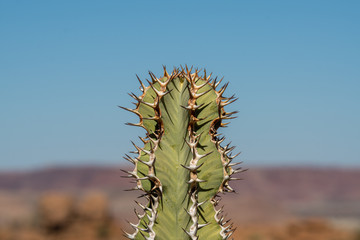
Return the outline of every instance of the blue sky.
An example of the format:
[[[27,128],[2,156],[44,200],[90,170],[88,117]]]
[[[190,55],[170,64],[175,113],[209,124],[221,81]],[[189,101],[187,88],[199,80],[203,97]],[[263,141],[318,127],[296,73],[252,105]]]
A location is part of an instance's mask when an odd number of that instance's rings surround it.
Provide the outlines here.
[[[131,100],[127,92],[139,92],[135,73],[145,79],[149,69],[159,76],[163,65],[171,67],[186,64],[204,68],[230,82],[227,95],[236,94],[240,99],[228,109],[239,110],[238,118],[232,121],[230,127],[222,131],[242,153],[239,158],[247,165],[291,165],[360,166],[360,28],[359,1],[141,1],[2,1],[0,7],[0,169],[25,169],[58,165],[85,164],[123,164],[122,156],[132,149],[130,142],[145,134],[143,130],[124,125],[127,121],[136,121],[136,116],[117,108],[118,104],[129,108]]]

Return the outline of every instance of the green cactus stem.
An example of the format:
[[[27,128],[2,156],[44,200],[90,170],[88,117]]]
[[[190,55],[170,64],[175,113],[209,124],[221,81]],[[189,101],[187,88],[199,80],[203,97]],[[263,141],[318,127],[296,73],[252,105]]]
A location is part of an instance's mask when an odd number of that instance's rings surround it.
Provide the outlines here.
[[[137,115],[140,121],[136,123],[126,123],[129,125],[141,127],[146,130],[146,137],[141,139],[143,146],[138,146],[133,143],[135,156],[126,155],[125,159],[132,163],[135,168],[131,171],[125,171],[128,177],[133,178],[137,185],[131,190],[139,190],[143,192],[142,196],[148,200],[146,204],[137,203],[142,210],[142,214],[135,210],[139,222],[130,224],[134,229],[134,233],[124,233],[128,239],[164,240],[203,239],[209,240],[218,239],[229,239],[234,230],[231,224],[221,216],[222,210],[218,209],[219,193],[234,192],[228,183],[232,180],[237,180],[234,174],[244,171],[240,168],[235,169],[234,166],[240,164],[231,162],[237,155],[232,155],[233,147],[221,145],[225,138],[220,136],[217,131],[220,127],[226,127],[224,120],[232,119],[235,112],[225,112],[224,107],[238,99],[233,96],[227,98],[222,95],[229,84],[217,89],[222,80],[213,79],[204,72],[201,77],[198,70],[193,71],[186,66],[185,69],[174,69],[170,75],[164,66],[164,75],[160,79],[150,72],[151,80],[146,87],[139,78],[141,95],[129,94],[135,101],[135,109],[122,108]]]

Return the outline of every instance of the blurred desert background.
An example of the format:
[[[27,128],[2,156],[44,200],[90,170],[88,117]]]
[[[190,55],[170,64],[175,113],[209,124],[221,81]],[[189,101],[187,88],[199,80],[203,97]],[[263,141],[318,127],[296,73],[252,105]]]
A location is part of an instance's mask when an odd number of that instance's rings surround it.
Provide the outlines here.
[[[249,170],[238,176],[244,180],[231,183],[237,193],[223,195],[224,211],[237,229],[234,234],[234,240],[360,240],[360,13],[360,1],[311,0],[293,1],[284,0],[222,1],[120,1],[116,0],[96,1],[0,0],[0,240],[123,240],[122,231],[132,232],[129,222],[137,221],[134,211],[140,192],[123,191],[132,187],[129,179],[123,178],[120,169],[131,168],[122,157],[134,148],[131,143],[146,135],[144,129],[127,126],[125,122],[138,123],[138,116],[118,108],[118,105],[129,108],[133,106],[128,93],[141,94],[136,74],[145,84],[151,70],[159,78],[163,73],[163,64],[170,71],[181,64],[203,69],[229,84],[224,96],[229,97],[234,94],[239,100],[225,107],[227,112],[238,111],[228,128],[219,130],[226,138],[224,144],[232,143],[241,154],[233,161],[244,161],[242,167]]]
[[[81,166],[83,167],[61,167],[19,172],[0,172],[0,240],[50,240],[54,239],[65,240],[107,240],[124,239],[122,229],[128,232],[132,231],[127,221],[137,222],[133,210],[136,206],[134,200],[141,201],[138,197],[140,193],[135,191],[129,192],[124,190],[131,188],[132,184],[123,175],[117,167]],[[360,169],[340,168],[302,167],[252,167],[241,176],[244,180],[234,183],[237,193],[224,195],[221,203],[225,205],[224,209],[226,217],[230,219],[237,228],[234,235],[234,239],[256,240],[360,240]]]

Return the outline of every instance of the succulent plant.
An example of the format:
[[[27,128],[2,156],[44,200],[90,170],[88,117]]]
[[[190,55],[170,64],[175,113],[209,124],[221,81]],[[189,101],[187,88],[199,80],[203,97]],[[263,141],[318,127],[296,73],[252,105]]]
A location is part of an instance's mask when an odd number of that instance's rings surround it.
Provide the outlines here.
[[[127,173],[127,177],[133,178],[136,184],[132,190],[141,190],[147,200],[146,204],[137,203],[142,209],[142,214],[135,210],[138,219],[138,223],[130,223],[134,229],[133,233],[125,233],[126,237],[130,239],[163,240],[182,239],[229,239],[234,230],[232,225],[222,215],[222,209],[217,206],[220,200],[219,193],[234,192],[228,183],[232,180],[238,180],[233,175],[243,171],[240,167],[235,170],[234,166],[240,164],[231,162],[238,154],[232,155],[233,148],[229,144],[222,146],[224,139],[217,132],[219,128],[227,125],[224,120],[232,119],[236,112],[225,112],[224,107],[237,100],[234,95],[228,98],[222,96],[229,83],[217,89],[222,80],[213,79],[204,69],[202,77],[197,69],[193,71],[187,67],[175,68],[170,75],[164,66],[164,75],[158,79],[153,73],[149,72],[152,81],[148,81],[149,86],[145,86],[139,78],[141,95],[129,94],[136,100],[134,109],[120,107],[137,115],[141,121],[137,123],[126,123],[129,125],[141,127],[146,130],[146,137],[140,138],[144,146],[138,146],[133,143],[135,148],[134,157],[126,155],[125,159],[132,163],[135,168],[131,171],[122,170]]]

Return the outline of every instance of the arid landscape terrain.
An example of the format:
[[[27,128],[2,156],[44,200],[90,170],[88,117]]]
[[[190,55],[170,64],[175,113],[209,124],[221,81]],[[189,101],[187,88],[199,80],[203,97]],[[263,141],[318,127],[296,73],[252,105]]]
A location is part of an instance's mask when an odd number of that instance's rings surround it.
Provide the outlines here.
[[[122,172],[116,167],[63,167],[22,172],[0,172],[0,240],[72,240],[79,239],[86,240],[125,239],[121,229],[132,232],[126,220],[135,222],[136,218],[133,211],[139,192],[130,192],[124,191],[132,186],[128,179],[121,178]],[[293,168],[252,168],[241,175],[244,180],[233,183],[237,193],[224,195],[222,202],[225,206],[226,217],[231,219],[237,229],[234,234],[234,239],[259,240],[360,240],[360,169],[319,168],[309,167]]]

